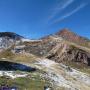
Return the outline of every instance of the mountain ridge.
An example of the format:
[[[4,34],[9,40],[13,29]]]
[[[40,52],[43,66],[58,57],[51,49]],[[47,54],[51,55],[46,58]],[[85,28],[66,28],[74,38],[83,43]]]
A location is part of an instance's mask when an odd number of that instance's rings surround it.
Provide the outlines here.
[[[45,57],[47,58],[56,60],[56,62],[60,61],[59,62],[66,60],[69,60],[69,58],[71,62],[72,61],[74,60],[72,59],[76,59],[74,61],[80,62],[83,62],[81,63],[89,65],[90,61],[89,62],[90,58],[89,56],[90,54],[90,50],[89,46],[86,46],[86,45],[89,41],[87,42],[84,37],[79,36],[76,34],[72,32],[67,29],[64,29],[58,32],[53,35],[46,36],[46,37],[39,40],[29,40],[25,41],[24,39],[24,42],[19,41],[19,42],[17,45],[14,40],[12,41],[7,39],[5,35],[5,37],[3,41],[2,39],[0,43],[1,48],[5,48],[4,47],[8,48],[10,46],[14,45],[13,50],[13,52],[19,52],[17,53],[25,52],[30,53],[37,56],[41,57]],[[13,35],[15,34],[12,33],[8,33]],[[3,34],[6,35],[7,35],[7,33]],[[15,35],[17,35],[16,33]],[[81,42],[83,43],[80,43]]]

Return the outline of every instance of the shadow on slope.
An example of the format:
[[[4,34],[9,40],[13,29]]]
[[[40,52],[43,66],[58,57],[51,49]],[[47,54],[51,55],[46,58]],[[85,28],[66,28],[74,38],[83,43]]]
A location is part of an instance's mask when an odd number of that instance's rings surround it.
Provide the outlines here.
[[[7,61],[0,61],[0,70],[7,71],[14,71],[18,70],[22,71],[31,72],[36,71],[36,68],[32,68],[32,67],[21,64]]]

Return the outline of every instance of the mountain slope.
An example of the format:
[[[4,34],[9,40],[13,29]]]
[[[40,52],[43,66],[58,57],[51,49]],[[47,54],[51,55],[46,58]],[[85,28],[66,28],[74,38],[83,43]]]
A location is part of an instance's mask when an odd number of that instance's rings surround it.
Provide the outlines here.
[[[52,87],[54,87],[54,89],[52,90],[89,90],[90,88],[90,76],[89,78],[88,74],[83,73],[70,67],[66,66],[62,64],[57,63],[48,59],[42,59],[40,60],[41,59],[37,60],[37,63],[33,64],[42,71],[44,72],[42,73],[41,74],[41,75],[44,79],[45,77],[47,81],[48,79],[51,84],[52,82]],[[63,89],[60,88],[63,87]]]

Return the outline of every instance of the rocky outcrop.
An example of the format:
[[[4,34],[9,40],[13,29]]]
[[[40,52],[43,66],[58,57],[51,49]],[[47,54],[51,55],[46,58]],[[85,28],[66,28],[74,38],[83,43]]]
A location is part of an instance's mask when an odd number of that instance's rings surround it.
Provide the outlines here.
[[[85,64],[89,66],[90,66],[90,53],[85,51],[84,50],[79,48],[72,45],[69,45],[65,43],[60,43],[58,44],[50,51],[46,57],[50,59],[55,60],[55,61],[60,63],[61,62],[67,61],[71,61],[79,63]]]

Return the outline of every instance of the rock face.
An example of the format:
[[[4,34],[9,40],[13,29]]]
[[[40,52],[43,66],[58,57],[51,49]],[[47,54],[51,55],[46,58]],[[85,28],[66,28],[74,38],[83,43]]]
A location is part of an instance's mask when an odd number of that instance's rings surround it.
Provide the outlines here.
[[[60,43],[58,44],[50,51],[46,57],[49,59],[55,60],[55,61],[60,63],[61,62],[67,61],[71,61],[79,63],[85,64],[89,66],[90,66],[90,52],[88,52],[73,45],[69,45],[66,43]]]

